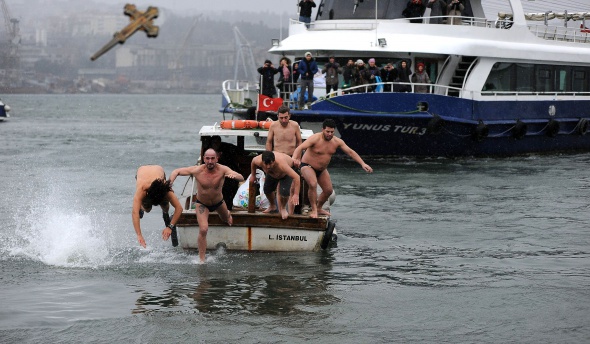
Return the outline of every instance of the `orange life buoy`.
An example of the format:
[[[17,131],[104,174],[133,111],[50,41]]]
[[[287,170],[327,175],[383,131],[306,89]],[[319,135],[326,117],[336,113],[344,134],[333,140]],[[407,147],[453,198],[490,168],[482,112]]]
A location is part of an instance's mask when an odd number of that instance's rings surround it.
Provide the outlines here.
[[[258,127],[258,122],[254,120],[225,120],[220,123],[220,127],[223,129],[253,129]]]
[[[268,130],[273,122],[271,121],[260,121],[259,123],[259,127],[260,129],[264,129]]]

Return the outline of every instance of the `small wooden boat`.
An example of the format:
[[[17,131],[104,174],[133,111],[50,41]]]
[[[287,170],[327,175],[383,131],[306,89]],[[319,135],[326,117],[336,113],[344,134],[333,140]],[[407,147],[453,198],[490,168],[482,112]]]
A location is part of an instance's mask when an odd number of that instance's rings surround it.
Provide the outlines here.
[[[279,214],[265,214],[255,208],[255,190],[249,190],[248,209],[234,206],[231,212],[234,224],[230,226],[221,220],[216,212],[212,212],[209,217],[209,228],[207,236],[207,249],[215,249],[222,247],[228,250],[251,251],[315,251],[328,248],[331,242],[336,240],[335,223],[326,216],[312,218],[296,210],[296,214],[283,220]],[[202,143],[201,158],[205,150],[209,148],[213,137],[220,136],[227,151],[223,152],[219,162],[227,166],[229,161],[235,165],[230,167],[244,176],[246,184],[250,171],[250,164],[252,159],[265,150],[265,144],[268,131],[264,129],[224,129],[217,125],[200,128],[199,136]],[[196,191],[195,178],[189,177],[180,198],[181,202],[184,206],[182,215],[177,224],[178,242],[183,249],[197,249],[197,239],[199,231],[198,223],[195,211]],[[307,199],[306,187],[302,178],[302,189],[300,193],[300,204],[304,210]],[[310,130],[301,130],[302,140],[306,139],[314,133]],[[228,151],[232,156],[223,156]]]

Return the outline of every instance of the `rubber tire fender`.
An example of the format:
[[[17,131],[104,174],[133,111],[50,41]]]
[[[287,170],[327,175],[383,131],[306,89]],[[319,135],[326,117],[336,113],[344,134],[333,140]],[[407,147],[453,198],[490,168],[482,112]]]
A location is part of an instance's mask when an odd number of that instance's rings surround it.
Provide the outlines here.
[[[545,132],[548,137],[556,137],[559,132],[560,128],[560,124],[557,120],[553,119],[550,119],[546,126],[546,130]]]
[[[327,249],[332,237],[335,227],[335,222],[331,221],[328,221],[328,223],[325,233],[324,231],[324,236],[320,245],[321,249],[325,250],[326,249]]]

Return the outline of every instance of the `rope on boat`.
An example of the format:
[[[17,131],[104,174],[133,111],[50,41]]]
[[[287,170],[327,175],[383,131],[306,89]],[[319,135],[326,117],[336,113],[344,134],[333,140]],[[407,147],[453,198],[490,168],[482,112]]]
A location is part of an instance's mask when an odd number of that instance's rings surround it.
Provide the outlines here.
[[[340,107],[350,110],[363,113],[387,114],[391,114],[391,112],[384,112],[378,111],[364,110],[351,107],[337,102],[328,98],[322,97],[320,97],[319,100],[324,100],[329,102]],[[396,114],[412,114],[422,112],[418,110],[412,110],[414,111],[404,112],[396,112]]]

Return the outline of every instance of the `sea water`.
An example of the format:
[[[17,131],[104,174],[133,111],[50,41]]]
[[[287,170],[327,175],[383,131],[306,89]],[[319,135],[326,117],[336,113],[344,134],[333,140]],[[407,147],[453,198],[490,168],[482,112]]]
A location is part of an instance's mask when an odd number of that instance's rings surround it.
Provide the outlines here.
[[[351,343],[585,343],[590,341],[590,244],[589,216],[590,154],[531,156],[501,159],[396,159],[367,161],[376,172],[367,175],[357,163],[336,158],[329,167],[337,197],[331,209],[338,231],[338,245],[326,251],[311,253],[239,253],[220,250],[209,252],[206,264],[199,264],[195,252],[185,252],[161,240],[163,224],[159,210],[146,215],[141,223],[148,248],[140,248],[132,226],[130,213],[137,167],[147,164],[161,164],[168,174],[175,168],[195,164],[200,146],[198,128],[220,121],[219,96],[191,95],[16,95],[2,98],[12,106],[12,117],[0,126],[0,219],[0,343],[170,343],[195,342],[286,343],[300,342]]]

